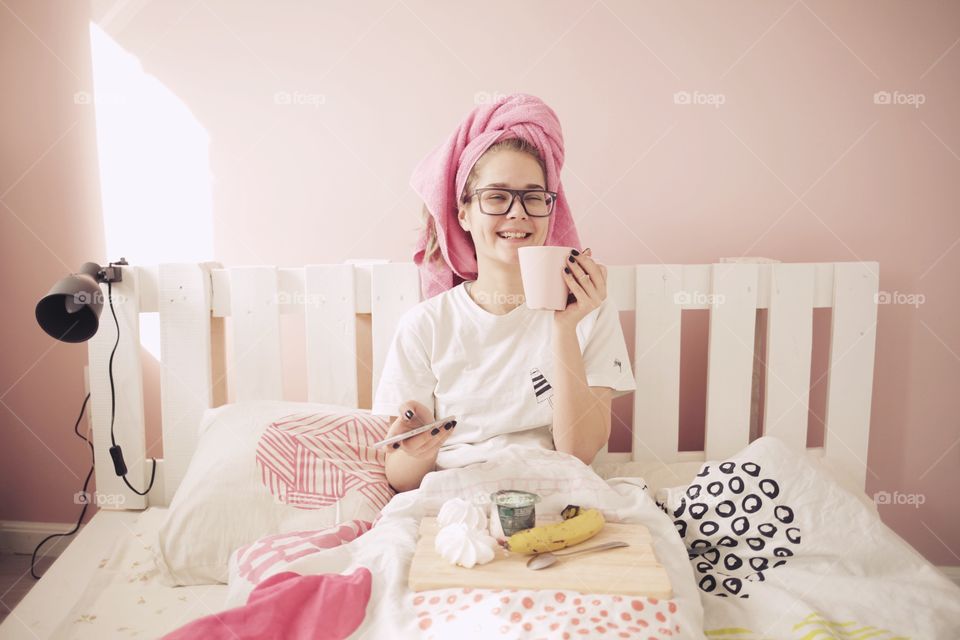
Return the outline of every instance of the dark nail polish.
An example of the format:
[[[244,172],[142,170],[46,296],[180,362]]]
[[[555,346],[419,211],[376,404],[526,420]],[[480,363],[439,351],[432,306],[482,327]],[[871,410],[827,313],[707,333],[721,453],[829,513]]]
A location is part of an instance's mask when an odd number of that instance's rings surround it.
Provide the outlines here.
[[[432,435],[436,435],[439,433],[440,429],[438,428],[434,428],[431,432]]]
[[[575,258],[573,256],[569,256],[568,259],[571,262],[575,262]]]
[[[571,253],[575,256],[579,255],[580,253],[578,250],[574,249],[573,249]]]
[[[414,413],[413,411],[408,409],[405,413],[404,411],[404,415],[407,419],[411,419],[414,415]]]
[[[444,429],[447,430],[451,429],[454,425],[456,423],[452,421],[450,422],[449,422],[444,425]]]
[[[392,444],[394,445],[392,445],[394,449],[398,449],[400,447],[400,443],[398,442],[394,443]]]
[[[567,274],[571,273],[571,270],[567,267],[565,267],[564,270]]]

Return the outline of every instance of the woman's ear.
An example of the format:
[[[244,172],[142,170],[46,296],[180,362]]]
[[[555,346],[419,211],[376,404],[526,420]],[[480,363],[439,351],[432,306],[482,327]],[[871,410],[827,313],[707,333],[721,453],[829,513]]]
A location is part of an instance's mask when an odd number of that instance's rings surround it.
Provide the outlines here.
[[[466,219],[466,210],[462,205],[458,210],[458,222],[462,229],[468,233],[470,233]]]

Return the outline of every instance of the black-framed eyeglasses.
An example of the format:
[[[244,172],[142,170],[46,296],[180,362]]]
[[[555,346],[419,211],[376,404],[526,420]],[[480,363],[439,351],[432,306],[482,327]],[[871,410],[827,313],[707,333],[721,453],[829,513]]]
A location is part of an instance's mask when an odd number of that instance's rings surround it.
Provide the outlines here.
[[[481,212],[487,215],[505,215],[511,208],[515,199],[519,197],[522,206],[527,215],[534,217],[546,217],[552,214],[557,200],[557,192],[548,191],[540,189],[513,189],[488,187],[475,189],[470,197],[477,196]]]

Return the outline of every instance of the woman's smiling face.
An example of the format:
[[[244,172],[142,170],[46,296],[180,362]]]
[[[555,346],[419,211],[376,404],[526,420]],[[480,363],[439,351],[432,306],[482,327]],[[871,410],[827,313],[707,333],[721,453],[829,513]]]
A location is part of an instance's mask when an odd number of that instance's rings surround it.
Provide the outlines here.
[[[461,227],[470,232],[477,254],[478,266],[486,260],[518,265],[517,248],[524,246],[537,246],[545,243],[550,217],[536,217],[527,215],[518,197],[514,199],[510,209],[505,215],[488,215],[481,212],[478,197],[474,195],[467,204],[461,203],[458,216]],[[515,189],[545,189],[545,176],[538,160],[528,153],[507,149],[501,149],[485,154],[475,166],[476,180],[474,185],[467,184],[468,196],[475,189],[489,187],[503,187]],[[498,234],[506,231],[518,231],[531,234],[523,239],[504,238]]]

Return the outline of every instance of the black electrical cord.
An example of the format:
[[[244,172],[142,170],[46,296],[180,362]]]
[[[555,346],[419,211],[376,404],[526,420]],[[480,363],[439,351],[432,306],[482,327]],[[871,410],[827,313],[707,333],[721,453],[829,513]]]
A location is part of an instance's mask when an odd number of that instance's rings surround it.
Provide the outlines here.
[[[119,325],[112,301],[112,281],[107,280],[109,306],[116,326],[116,339],[108,362],[108,372],[111,394],[111,413],[110,432],[111,444],[110,453],[114,463],[116,475],[120,476],[128,488],[137,495],[144,496],[152,489],[155,480],[157,461],[153,458],[151,476],[147,488],[141,492],[131,485],[127,477],[127,468],[124,461],[121,448],[116,442],[114,433],[115,411],[115,400],[116,396],[112,369],[114,356],[119,342]]]
[[[111,395],[111,413],[110,432],[111,444],[110,453],[113,460],[116,473],[131,491],[140,496],[145,496],[153,488],[156,472],[157,462],[154,457],[150,480],[146,489],[141,492],[131,485],[126,476],[127,470],[120,447],[116,442],[114,431],[116,396],[112,369],[114,356],[119,343],[119,324],[112,301],[112,281],[108,280],[107,284],[109,305],[116,329],[116,339],[108,362],[108,373]],[[90,396],[87,392],[73,431],[89,445],[91,453],[92,464],[83,484],[82,494],[84,501],[82,509],[76,525],[71,531],[64,533],[51,534],[45,538],[35,547],[31,560],[31,574],[36,580],[41,577],[35,573],[35,565],[36,557],[41,547],[49,540],[56,537],[69,537],[78,531],[90,503],[89,495],[87,489],[95,467],[95,455],[93,443],[79,432],[78,428]]]
[[[70,532],[52,534],[43,539],[35,548],[32,555],[30,571],[33,578],[38,579],[41,577],[35,572],[35,564],[37,555],[41,547],[49,540],[56,537],[68,537],[76,533],[79,529],[90,502],[87,491],[88,485],[94,471],[94,448],[92,442],[79,432],[78,428],[83,416],[87,404],[91,394],[87,393],[82,406],[80,413],[75,424],[74,430],[75,434],[87,443],[90,449],[91,455],[91,467],[85,479],[83,486],[81,495],[84,501],[80,515],[74,528]]]

